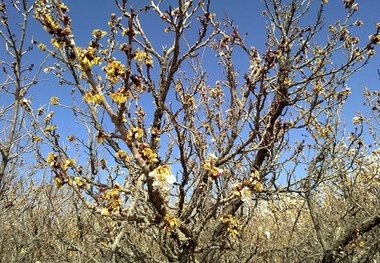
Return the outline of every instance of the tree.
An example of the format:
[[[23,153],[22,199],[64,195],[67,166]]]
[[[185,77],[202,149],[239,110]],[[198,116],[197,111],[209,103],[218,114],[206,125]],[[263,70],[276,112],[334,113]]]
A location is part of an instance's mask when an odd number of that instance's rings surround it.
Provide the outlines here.
[[[33,40],[27,43],[26,29],[29,20],[28,15],[32,12],[32,8],[24,1],[21,5],[13,1],[14,8],[19,14],[21,20],[19,25],[15,27],[12,20],[10,22],[7,12],[6,3],[0,2],[1,21],[2,29],[1,27],[0,35],[3,42],[2,48],[4,52],[0,62],[3,74],[3,80],[1,86],[1,92],[2,104],[0,112],[2,136],[0,142],[0,151],[1,155],[0,168],[0,194],[7,188],[7,184],[14,179],[19,171],[17,168],[23,161],[23,154],[31,151],[30,142],[31,139],[25,133],[25,127],[27,124],[27,112],[31,110],[30,100],[27,97],[27,93],[31,86],[37,83],[37,74],[34,69],[34,65],[30,63],[25,66],[23,60],[32,49],[34,44]]]
[[[0,152],[1,156],[0,165],[0,197],[9,186],[14,179],[20,179],[23,173],[26,178],[34,173],[35,169],[31,164],[28,173],[26,168],[32,155],[33,149],[33,143],[38,142],[40,138],[31,136],[27,131],[33,127],[27,114],[32,111],[31,102],[27,92],[40,81],[37,78],[43,67],[44,58],[38,64],[25,61],[35,46],[36,42],[28,33],[27,29],[30,18],[33,13],[33,5],[28,5],[28,1],[12,1],[12,6],[8,7],[2,0],[0,4],[1,22],[0,35],[2,42],[2,56],[0,62],[2,67],[3,77],[0,94],[2,103],[0,111],[1,127]],[[8,13],[10,8],[14,15],[12,18]]]
[[[38,76],[43,68],[44,58],[31,60],[31,54],[36,43],[29,31],[29,27],[33,13],[33,5],[25,1],[14,1],[7,3],[0,1],[0,15],[1,19],[0,30],[1,52],[0,63],[1,67],[0,98],[1,103],[0,114],[1,133],[0,138],[0,226],[1,230],[0,247],[0,261],[16,262],[25,260],[25,252],[35,245],[34,241],[37,226],[32,228],[29,220],[23,220],[33,214],[33,207],[35,207],[38,193],[34,178],[39,168],[39,164],[35,162],[36,157],[35,153],[36,145],[42,138],[32,135],[33,125],[30,115],[32,108],[30,90],[40,82]],[[30,254],[30,258],[33,262],[33,255],[39,254],[38,249],[34,249],[35,253]]]
[[[37,46],[53,58],[54,64],[44,69],[57,77],[62,85],[72,87],[69,94],[71,101],[57,97],[50,98],[49,110],[29,110],[36,128],[34,136],[41,138],[53,150],[45,155],[38,150],[40,161],[49,165],[57,188],[69,187],[81,202],[77,213],[87,213],[77,222],[87,222],[93,218],[113,228],[91,247],[80,244],[80,238],[62,234],[82,257],[90,255],[92,261],[171,262],[213,262],[217,257],[220,262],[237,262],[264,261],[275,262],[284,259],[302,262],[306,258],[311,262],[365,261],[379,258],[378,249],[378,184],[375,179],[377,159],[363,144],[363,120],[355,119],[356,128],[349,135],[344,132],[339,114],[350,92],[347,79],[364,66],[374,54],[374,46],[380,42],[379,26],[364,45],[349,30],[363,23],[354,19],[359,5],[353,1],[343,1],[346,16],[334,25],[325,26],[323,15],[328,1],[317,2],[292,0],[288,5],[276,0],[264,2],[267,22],[267,49],[261,50],[248,44],[245,37],[229,17],[218,22],[211,8],[211,1],[178,1],[175,7],[163,1],[148,0],[141,8],[127,8],[128,1],[115,1],[119,14],[111,14],[107,31],[95,28],[88,46],[81,47],[76,44],[75,21],[70,15],[69,7],[59,0],[36,0],[34,15],[51,37],[52,49],[46,42]],[[148,16],[155,17],[165,33],[167,46],[163,46],[143,28],[143,19]],[[220,77],[214,82],[204,65],[201,54],[214,54],[222,69]],[[76,132],[64,130],[56,116],[58,109],[72,115]],[[98,227],[86,223],[86,238],[102,234]],[[314,12],[314,24],[305,24],[305,15]],[[246,62],[246,72],[237,69],[237,60]],[[301,134],[304,139],[296,141],[294,137]]]

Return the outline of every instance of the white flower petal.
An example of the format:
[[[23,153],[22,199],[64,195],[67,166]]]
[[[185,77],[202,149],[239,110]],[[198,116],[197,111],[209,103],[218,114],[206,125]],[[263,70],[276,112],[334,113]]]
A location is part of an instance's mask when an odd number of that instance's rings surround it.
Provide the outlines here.
[[[159,180],[154,180],[153,184],[152,182],[153,189],[155,189],[156,190],[161,188],[161,184]]]
[[[169,174],[167,175],[166,176],[166,182],[170,184],[174,184],[176,181],[176,179],[174,175],[173,174]]]

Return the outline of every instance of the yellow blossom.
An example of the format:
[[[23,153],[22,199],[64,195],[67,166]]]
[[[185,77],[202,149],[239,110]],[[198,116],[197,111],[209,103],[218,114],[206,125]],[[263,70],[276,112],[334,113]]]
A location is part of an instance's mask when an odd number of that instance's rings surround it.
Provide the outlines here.
[[[263,186],[259,181],[255,180],[253,183],[253,189],[254,191],[259,193],[263,191]]]
[[[58,41],[56,38],[52,38],[51,41],[52,45],[57,49],[60,49],[62,46],[62,42]]]
[[[233,195],[238,196],[242,195],[241,194],[240,192],[241,188],[241,184],[237,184],[232,186],[232,191]]]
[[[368,49],[366,53],[367,56],[370,57],[374,56],[375,54],[375,50],[373,49]]]
[[[116,152],[115,156],[119,159],[126,161],[129,159],[129,155],[123,150],[120,150]]]
[[[102,216],[103,215],[106,216],[110,215],[110,212],[108,208],[104,207],[105,208],[102,208],[100,212]]]
[[[166,224],[165,227],[168,230],[172,230],[176,228],[180,225],[181,222],[180,219],[173,216],[169,214],[166,214],[164,218]]]
[[[96,134],[96,139],[98,143],[103,143],[106,137],[110,137],[110,134],[107,133],[103,131],[99,131],[97,135]]]
[[[53,180],[54,180],[54,183],[57,189],[59,189],[64,185],[64,181],[60,178],[61,177],[55,176]]]
[[[124,28],[122,31],[122,36],[130,36],[128,35],[134,36],[136,33],[132,28],[131,32],[129,28]]]
[[[333,25],[329,25],[328,27],[329,31],[333,33],[334,31],[335,33],[336,29]]]
[[[148,165],[153,163],[158,162],[157,155],[153,150],[148,147],[145,147],[142,151],[142,155],[144,159],[144,161],[145,159]]]
[[[74,180],[75,184],[80,188],[86,188],[88,186],[86,181],[83,179],[79,177],[75,177]]]
[[[330,124],[326,125],[323,129],[322,127],[318,129],[318,135],[323,138],[328,138],[329,136],[329,134],[331,134],[333,130],[332,126]]]
[[[369,40],[374,44],[380,44],[380,33],[376,33],[378,34],[374,34],[369,36]]]
[[[323,85],[320,83],[316,83],[318,84],[314,85],[313,91],[318,94],[319,93],[323,90]]]
[[[68,159],[66,159],[64,165],[64,170],[66,170],[70,167],[73,167],[75,164],[75,160],[70,158]]]
[[[68,135],[66,138],[69,142],[73,142],[75,140],[75,136],[71,134],[72,135]]]
[[[54,96],[50,98],[50,103],[53,105],[58,105],[59,103],[59,97]]]
[[[250,203],[252,201],[252,197],[254,192],[260,192],[264,189],[262,185],[258,180],[254,179],[253,181],[251,180],[245,181],[241,183],[232,186],[232,193],[237,196],[240,196],[240,199],[244,202]]]
[[[44,43],[39,43],[38,46],[39,49],[43,51],[47,50],[46,49],[46,45],[42,44]]]
[[[239,222],[237,218],[230,214],[226,215],[228,216],[223,216],[220,220],[223,224],[227,225],[227,229],[230,235],[232,236],[236,236],[242,229],[242,227]]]
[[[99,65],[101,64],[101,57],[98,57],[96,53],[97,51],[96,49],[92,47],[89,47],[84,50],[80,49],[82,48],[77,48],[77,50],[79,58],[79,62],[82,68],[85,70],[89,69],[96,64]]]
[[[101,104],[104,98],[101,94],[96,93],[96,94],[91,93],[93,92],[86,92],[83,96],[83,98],[86,102],[98,104]]]
[[[125,139],[126,139],[127,144],[130,144],[133,140],[140,141],[141,140],[144,134],[144,130],[138,127],[132,127],[128,132]]]
[[[46,161],[51,167],[53,165],[55,160],[57,157],[57,155],[55,153],[51,152],[49,152]]]
[[[103,143],[105,138],[104,136],[98,133],[98,135],[96,137],[97,142],[99,143]]]
[[[43,14],[42,15],[42,20],[44,20],[44,28],[49,34],[53,34],[58,32],[61,28],[59,24],[53,17],[51,14],[47,14],[45,13]],[[36,7],[35,10],[38,10]]]
[[[148,65],[152,67],[153,65],[153,60],[151,55],[139,49],[136,49],[135,54],[135,60],[140,63]]]
[[[286,78],[283,83],[284,83],[285,86],[288,87],[292,84],[292,81],[288,78]]]
[[[125,71],[125,66],[120,62],[115,60],[110,63],[109,63],[103,68],[106,72],[107,78],[113,84],[117,83],[120,77],[122,77]]]
[[[105,193],[104,197],[107,202],[107,206],[110,211],[111,208],[111,211],[115,210],[119,210],[121,206],[122,202],[122,200],[120,194],[121,189],[120,185],[116,184],[115,184],[112,189]]]
[[[107,35],[107,32],[99,29],[95,29],[94,31],[93,29],[92,35],[95,37],[93,38],[100,39],[106,35]]]
[[[57,125],[47,125],[44,130],[45,133],[49,133],[54,131],[58,129]]]
[[[33,143],[41,142],[42,141],[42,137],[41,137],[37,135],[33,135],[32,138]]]
[[[214,13],[208,13],[207,18],[210,20],[214,20],[216,18],[216,14]]]
[[[121,91],[117,92],[108,94],[110,98],[117,103],[122,104],[120,103],[125,103],[127,100],[129,96],[125,93]]]
[[[44,110],[44,108],[43,107],[39,107],[37,110],[37,115],[40,116],[43,114]]]
[[[214,179],[219,177],[223,173],[223,169],[221,169],[215,166],[215,160],[217,159],[215,155],[211,154],[210,154],[204,164],[203,167],[206,171],[208,171],[210,176],[214,178]]]
[[[355,116],[352,120],[352,123],[356,125],[362,123],[364,119],[362,115],[357,115],[359,116]]]

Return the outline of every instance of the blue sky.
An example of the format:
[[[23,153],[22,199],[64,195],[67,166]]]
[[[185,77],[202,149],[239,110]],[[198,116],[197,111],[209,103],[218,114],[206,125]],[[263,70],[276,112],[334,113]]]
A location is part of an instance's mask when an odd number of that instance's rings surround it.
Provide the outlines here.
[[[264,6],[261,0],[248,1],[246,0],[217,0],[212,2],[211,7],[212,12],[216,13],[218,18],[220,19],[227,15],[236,23],[241,34],[247,33],[247,41],[256,47],[264,53],[266,37],[264,28],[265,22],[264,18],[261,14]],[[77,44],[85,46],[91,38],[91,33],[94,28],[107,29],[107,23],[109,18],[109,14],[113,12],[118,13],[113,1],[103,0],[89,0],[69,1],[64,2],[69,6],[70,10],[69,14],[73,20],[73,26]],[[367,67],[351,78],[349,82],[353,95],[348,101],[347,108],[347,114],[352,115],[362,102],[358,99],[361,95],[362,87],[366,86],[371,89],[375,89],[379,87],[377,69],[380,68],[380,56],[375,56]],[[375,24],[378,20],[380,12],[380,3],[376,0],[367,0],[363,1],[357,1],[360,6],[357,16],[365,23],[359,30],[357,34],[363,43],[367,42],[368,35],[374,32]],[[326,24],[331,23],[338,18],[344,15],[343,3],[339,0],[330,0],[325,9]],[[148,34],[154,37],[157,35],[157,40],[155,39],[157,46],[163,45],[159,42],[165,40],[163,32],[157,32],[157,20],[153,20],[152,17],[141,16],[144,20],[142,22]],[[32,29],[36,39],[47,42],[50,38],[37,24],[33,22]],[[149,1],[140,0],[130,0],[128,5],[136,8]],[[305,18],[311,22],[315,20],[315,13],[310,12]],[[47,86],[56,86],[53,79]],[[215,74],[221,75],[221,71],[217,72],[210,72],[212,76]],[[177,0],[170,0],[166,2],[176,4]],[[247,65],[243,64],[240,69],[245,70]],[[56,92],[61,93],[61,92],[52,87]],[[377,47],[377,53],[380,52]]]

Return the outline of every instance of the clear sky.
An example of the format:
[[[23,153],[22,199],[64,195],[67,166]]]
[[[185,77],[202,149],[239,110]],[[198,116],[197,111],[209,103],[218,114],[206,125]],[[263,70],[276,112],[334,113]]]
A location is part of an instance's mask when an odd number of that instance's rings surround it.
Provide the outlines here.
[[[211,11],[217,14],[217,18],[221,19],[226,15],[233,19],[241,34],[248,33],[247,38],[248,42],[256,47],[264,53],[266,38],[264,24],[265,26],[265,20],[261,13],[264,7],[262,0],[214,0],[211,5]],[[64,3],[69,6],[70,10],[69,14],[73,20],[73,26],[77,44],[85,46],[91,38],[91,33],[94,28],[107,29],[107,23],[109,18],[109,14],[113,12],[118,13],[113,1],[105,0],[82,0],[78,1],[68,0]],[[351,116],[358,107],[362,104],[361,95],[362,86],[367,86],[371,89],[375,89],[380,87],[377,69],[380,68],[380,56],[376,56],[371,60],[370,65],[350,79],[350,85],[354,96],[348,100],[347,114]],[[365,23],[358,31],[358,35],[362,43],[366,42],[369,34],[373,33],[375,27],[375,23],[379,21],[380,7],[380,2],[377,0],[363,0],[358,2],[360,7],[357,16]],[[343,16],[344,12],[342,0],[330,0],[325,9],[326,25]],[[156,45],[160,47],[165,40],[163,32],[157,32],[157,21],[148,16],[142,16],[143,20],[142,22],[148,34],[155,38]],[[31,22],[32,31],[36,39],[47,42],[50,41],[49,35],[40,28],[38,24]],[[46,95],[51,92],[60,95],[62,89],[56,86],[56,81],[52,80],[44,83],[43,88]],[[149,0],[129,0],[128,5],[137,8]],[[315,12],[310,12],[305,18],[311,22],[315,20]],[[221,74],[221,71],[211,72],[213,77]],[[170,0],[166,3],[175,5],[177,0]],[[247,65],[242,65],[242,69],[245,70]],[[38,92],[39,98],[42,93]],[[377,47],[377,54],[380,52]],[[49,87],[49,92],[45,89]]]

